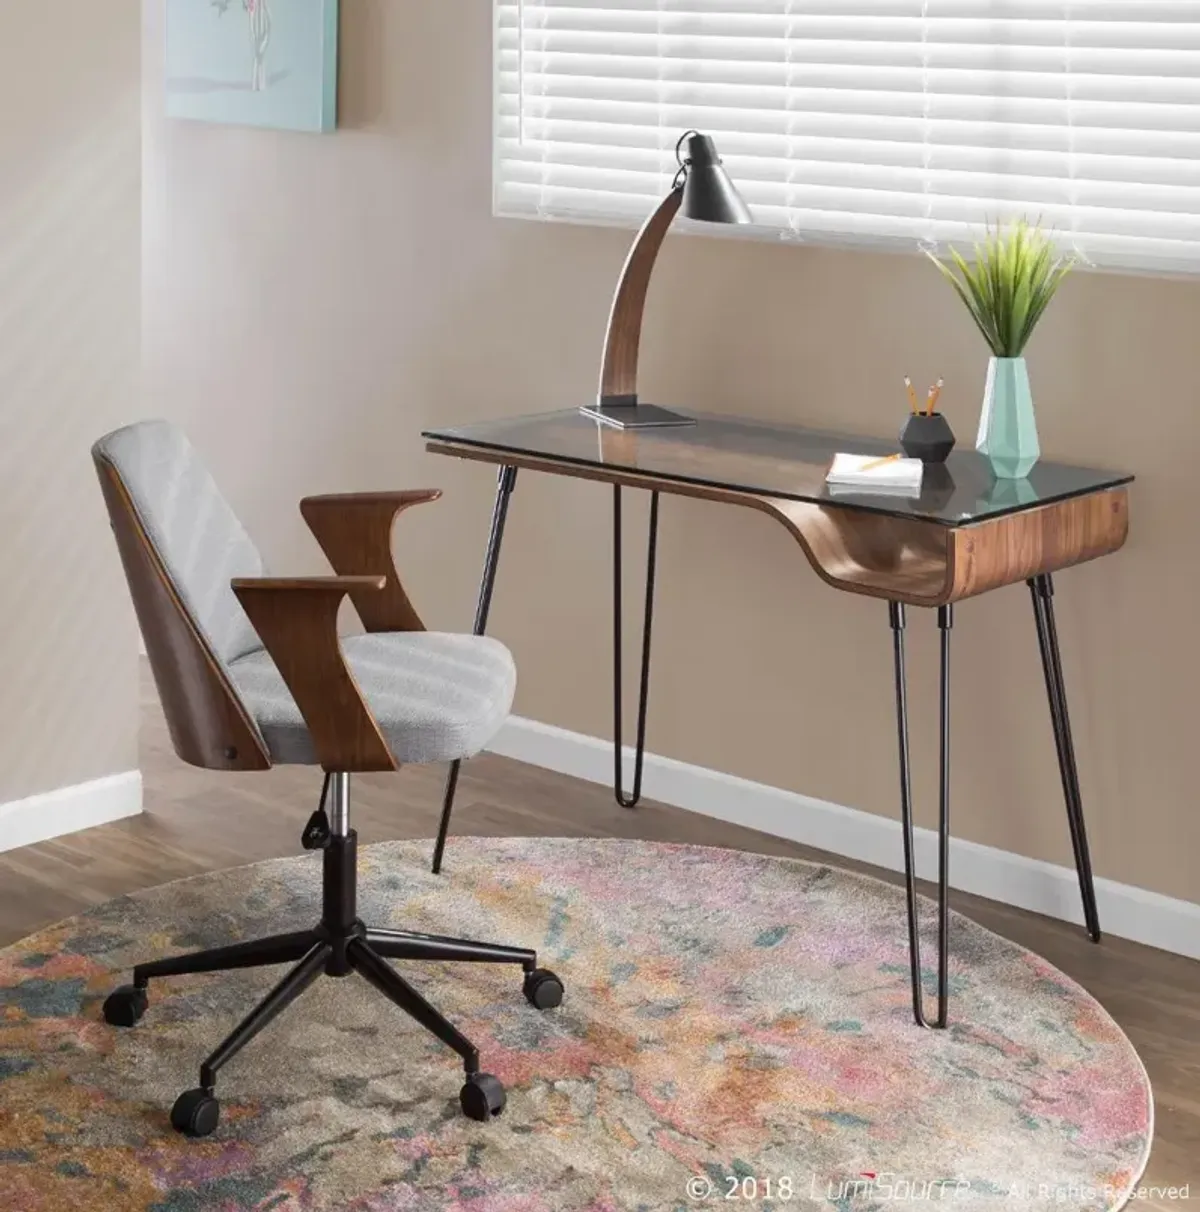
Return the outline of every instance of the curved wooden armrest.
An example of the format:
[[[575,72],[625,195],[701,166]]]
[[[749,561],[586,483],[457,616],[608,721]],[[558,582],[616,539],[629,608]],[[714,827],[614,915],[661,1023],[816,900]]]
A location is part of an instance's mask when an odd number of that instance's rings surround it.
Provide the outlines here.
[[[424,631],[424,625],[400,583],[391,548],[392,529],[398,514],[413,505],[438,500],[441,490],[421,490],[372,492],[311,496],[300,501],[301,512],[334,570],[342,576],[385,575],[387,582],[382,592],[349,589],[352,601],[367,631]]]
[[[346,661],[337,632],[337,613],[345,595],[382,593],[387,579],[381,575],[287,578],[236,578],[230,584],[288,686],[309,729],[323,769],[341,772],[395,770],[397,765]]]

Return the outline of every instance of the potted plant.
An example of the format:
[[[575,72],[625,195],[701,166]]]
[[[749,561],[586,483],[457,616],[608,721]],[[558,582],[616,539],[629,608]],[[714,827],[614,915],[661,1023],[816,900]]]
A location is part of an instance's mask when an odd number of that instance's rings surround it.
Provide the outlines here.
[[[988,231],[982,243],[976,244],[973,265],[952,249],[951,266],[928,254],[961,298],[991,350],[977,444],[998,478],[1018,479],[1027,475],[1041,455],[1024,350],[1037,324],[1074,262],[1059,255],[1051,238],[1037,225],[1022,219]]]

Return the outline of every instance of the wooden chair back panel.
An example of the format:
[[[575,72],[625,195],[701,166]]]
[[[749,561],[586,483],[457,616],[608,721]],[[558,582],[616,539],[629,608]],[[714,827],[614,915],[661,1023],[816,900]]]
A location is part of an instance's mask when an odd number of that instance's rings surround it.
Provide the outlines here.
[[[169,579],[115,466],[99,455],[95,460],[111,523],[174,748],[180,759],[194,766],[223,770],[266,770],[272,765],[260,734],[207,642],[196,628]]]

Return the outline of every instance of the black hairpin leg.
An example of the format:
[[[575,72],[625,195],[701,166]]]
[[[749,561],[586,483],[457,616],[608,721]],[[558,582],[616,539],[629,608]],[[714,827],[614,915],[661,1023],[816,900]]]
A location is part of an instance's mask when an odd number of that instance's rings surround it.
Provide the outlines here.
[[[499,469],[497,489],[479,593],[473,631],[475,635],[483,635],[487,625],[510,497],[516,482],[517,467],[503,464]],[[436,874],[440,872],[455,797],[461,762],[455,760],[450,766],[445,789],[442,813],[432,859],[432,871]]]
[[[614,484],[614,574],[614,793],[617,801],[622,807],[635,808],[641,797],[647,711],[655,578],[659,493],[651,491],[644,615],[633,788],[629,797],[624,794],[623,772],[622,680],[622,488]]]
[[[938,622],[940,637],[940,734],[938,924],[938,1011],[936,1020],[931,1024],[925,1015],[920,946],[919,912],[915,867],[915,847],[909,746],[904,636],[906,621],[904,604],[891,602],[889,612],[894,644],[903,844],[904,848],[909,945],[914,1019],[918,1026],[943,1029],[948,1023],[948,896],[950,771],[949,758],[949,672],[950,634],[953,624],[953,605],[938,608]]]
[[[1053,605],[1053,582],[1050,574],[1042,574],[1029,580],[1044,674],[1074,856],[1081,893],[1087,931],[1094,942],[1101,941],[1101,932],[1071,729]]]

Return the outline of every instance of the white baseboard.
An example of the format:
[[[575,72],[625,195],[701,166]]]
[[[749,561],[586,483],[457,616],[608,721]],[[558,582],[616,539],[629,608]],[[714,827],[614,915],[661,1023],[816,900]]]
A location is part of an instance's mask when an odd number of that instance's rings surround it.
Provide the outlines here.
[[[900,822],[649,753],[645,757],[643,792],[649,798],[891,870],[904,869]],[[1076,872],[1068,868],[956,838],[951,843],[951,885],[959,890],[1080,925],[1083,920]],[[1097,877],[1096,894],[1103,929],[1110,934],[1200,960],[1200,905]],[[489,748],[495,753],[600,784],[612,783],[612,743],[521,717],[512,717]],[[936,878],[937,833],[927,829],[916,829],[917,870],[924,878]],[[626,769],[631,771],[633,756],[629,749]]]
[[[142,777],[140,771],[134,770],[58,789],[0,805],[0,853],[139,814],[142,810]]]

